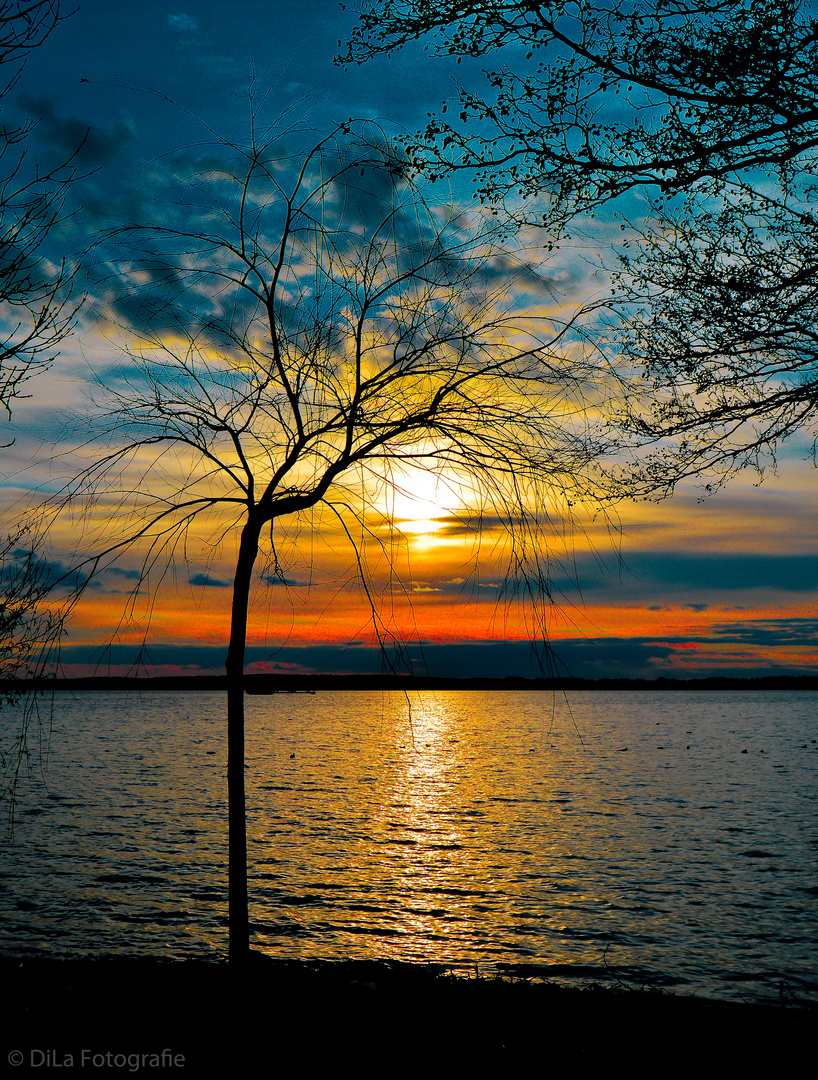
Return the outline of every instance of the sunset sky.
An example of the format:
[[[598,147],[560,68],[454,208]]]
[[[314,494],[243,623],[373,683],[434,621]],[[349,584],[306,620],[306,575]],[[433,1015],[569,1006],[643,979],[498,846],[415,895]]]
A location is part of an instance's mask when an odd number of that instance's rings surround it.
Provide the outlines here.
[[[458,66],[424,54],[421,45],[347,72],[332,60],[353,25],[354,12],[331,0],[296,3],[273,0],[199,0],[178,8],[152,0],[133,6],[85,0],[34,55],[4,106],[8,114],[38,118],[31,151],[49,162],[74,154],[82,175],[54,241],[75,258],[99,230],[164,214],[183,162],[212,155],[218,136],[240,141],[248,124],[247,78],[254,72],[266,123],[307,123],[320,133],[349,118],[378,122],[388,136],[415,131],[451,92],[452,78],[479,81],[481,63]],[[621,502],[604,515],[579,507],[576,523],[554,536],[553,603],[547,627],[559,661],[572,675],[640,677],[818,672],[818,513],[815,470],[806,445],[795,440],[780,455],[777,475],[741,477],[706,500],[692,483],[664,503]],[[465,495],[410,476],[391,504],[402,529],[393,549],[406,589],[391,601],[395,629],[410,640],[413,659],[432,674],[534,676],[525,612],[500,589],[503,531],[488,521],[478,550]],[[171,566],[152,602],[144,592],[136,597],[133,622],[121,621],[141,566],[138,552],[127,554],[87,590],[72,617],[62,653],[65,674],[128,670],[143,639],[149,672],[191,674],[220,672],[225,657],[235,536],[192,531],[184,562]],[[378,671],[365,597],[335,528],[323,518],[304,527],[281,546],[283,583],[261,565],[249,633],[249,671]],[[2,470],[6,532],[27,506],[59,490],[93,451],[80,449],[88,430],[89,388],[116,364],[124,331],[102,320],[92,303],[50,371],[29,384],[30,399],[18,402],[3,433]],[[603,219],[540,269],[555,304],[568,313],[601,293],[612,231]],[[56,566],[67,566],[81,531],[78,520],[57,519],[47,555]],[[77,282],[98,296],[111,267],[87,258]],[[429,194],[434,203],[469,198],[469,184]],[[374,590],[386,595],[387,567],[373,563]],[[137,314],[129,312],[128,335],[137,333]],[[116,508],[106,503],[107,526],[116,521]],[[530,301],[545,313],[545,300],[532,293]]]

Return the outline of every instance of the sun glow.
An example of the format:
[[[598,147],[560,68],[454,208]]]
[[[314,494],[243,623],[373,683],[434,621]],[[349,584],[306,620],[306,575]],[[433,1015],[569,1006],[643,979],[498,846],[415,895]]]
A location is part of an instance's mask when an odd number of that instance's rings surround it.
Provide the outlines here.
[[[462,499],[456,483],[440,474],[418,468],[394,478],[386,497],[388,516],[402,532],[418,537],[432,538],[445,522],[451,519],[458,510],[462,510]]]

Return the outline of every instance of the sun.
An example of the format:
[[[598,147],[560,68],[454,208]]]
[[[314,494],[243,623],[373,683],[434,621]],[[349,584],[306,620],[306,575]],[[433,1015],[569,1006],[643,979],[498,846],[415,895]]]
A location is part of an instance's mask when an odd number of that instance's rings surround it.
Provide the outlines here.
[[[418,536],[432,537],[444,522],[450,519],[460,500],[452,482],[438,474],[417,468],[395,477],[387,495],[387,513],[401,531]]]

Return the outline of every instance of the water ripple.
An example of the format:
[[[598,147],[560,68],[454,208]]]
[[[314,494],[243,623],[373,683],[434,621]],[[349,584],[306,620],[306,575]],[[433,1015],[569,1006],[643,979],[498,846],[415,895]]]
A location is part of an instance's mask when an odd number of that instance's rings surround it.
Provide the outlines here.
[[[808,693],[586,693],[566,701],[534,692],[414,694],[410,719],[404,695],[353,692],[248,699],[247,771],[250,904],[254,946],[278,956],[417,960],[524,977],[668,986],[729,998],[777,996],[781,983],[802,995],[818,996],[818,860],[818,746],[814,738],[817,695]],[[0,868],[0,894],[6,915],[0,930],[2,952],[162,954],[171,957],[224,955],[227,923],[224,705],[217,694],[57,694],[46,788],[36,777],[21,797],[16,834]]]

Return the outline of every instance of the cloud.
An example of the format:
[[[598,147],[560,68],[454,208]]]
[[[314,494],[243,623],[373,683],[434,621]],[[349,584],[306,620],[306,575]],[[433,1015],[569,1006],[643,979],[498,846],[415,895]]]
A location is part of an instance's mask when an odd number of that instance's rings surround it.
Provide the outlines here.
[[[538,295],[547,300],[554,300],[558,294],[557,280],[545,275],[540,268],[536,268],[530,264],[513,257],[511,253],[499,252],[480,266],[479,277],[487,284],[513,284],[518,288],[524,289],[529,303],[532,295]]]
[[[134,138],[133,127],[122,120],[111,128],[106,129],[77,117],[58,116],[52,99],[42,96],[21,95],[17,99],[19,105],[36,120],[35,134],[39,141],[55,151],[60,160],[72,159],[83,168],[95,168],[109,163],[119,157]]]
[[[195,33],[199,28],[199,21],[196,17],[183,13],[169,13],[167,17],[169,28],[185,33]]]
[[[554,588],[567,589],[577,582],[583,594],[601,590],[619,596],[639,596],[653,600],[659,593],[664,600],[668,593],[713,592],[747,592],[753,590],[773,590],[791,593],[809,593],[818,591],[818,555],[775,555],[740,553],[712,553],[695,554],[669,551],[628,553],[622,557],[581,554],[574,560],[564,560],[564,565],[571,570],[563,579],[557,565],[554,575]],[[705,605],[695,600],[685,605],[702,611]],[[653,604],[650,610],[657,610],[658,606]]]
[[[783,618],[752,620],[736,623],[719,624],[712,628],[712,633],[717,634],[722,641],[762,645],[805,645],[815,647],[818,656],[818,617],[814,618]]]
[[[125,578],[129,580],[140,580],[142,576],[141,572],[135,569],[130,569],[113,566],[105,570],[104,573]]]
[[[740,677],[769,674],[818,674],[815,645],[818,640],[818,618],[751,620],[739,627],[727,626],[699,636],[571,639],[555,641],[552,656],[545,656],[546,671],[579,678],[684,678],[713,676]],[[539,677],[542,670],[530,643],[523,641],[484,640],[453,643],[419,642],[408,647],[416,673],[444,677]],[[214,645],[157,643],[142,650],[134,645],[115,645],[107,649],[86,645],[63,645],[62,664],[91,670],[102,663],[124,670],[134,666],[139,658],[157,674],[183,669],[190,673],[222,673],[227,647]],[[377,648],[359,643],[345,646],[318,643],[313,645],[274,647],[249,645],[245,659],[249,670],[311,673],[376,674],[384,670],[383,656]],[[793,661],[792,650],[796,644],[804,647],[803,662]]]
[[[204,573],[198,573],[190,576],[190,584],[194,586],[221,588],[231,588],[231,582],[213,578]]]
[[[628,602],[650,611],[672,610],[678,607],[698,613],[722,608],[714,602],[714,594],[780,591],[787,594],[818,593],[818,557],[809,556],[734,554],[729,555],[648,552],[625,557],[620,563],[616,556],[584,553],[576,556],[550,557],[543,582],[531,581],[526,585],[496,578],[457,578],[424,576],[408,586],[414,594],[437,592],[451,597],[461,595],[511,598],[522,590],[532,596],[541,594],[545,588],[555,597],[576,597],[578,593],[591,603]],[[440,536],[457,535],[463,525],[441,522],[437,531]],[[743,610],[742,606],[729,605],[725,610]],[[498,525],[501,519],[491,519],[491,527]]]
[[[86,580],[86,576],[60,561],[41,557],[35,556],[32,566],[34,577],[52,589],[56,588],[69,591],[75,589]],[[20,549],[12,553],[16,560],[25,560],[29,553]],[[6,577],[15,571],[13,567],[5,566],[2,571]]]

